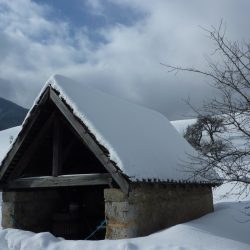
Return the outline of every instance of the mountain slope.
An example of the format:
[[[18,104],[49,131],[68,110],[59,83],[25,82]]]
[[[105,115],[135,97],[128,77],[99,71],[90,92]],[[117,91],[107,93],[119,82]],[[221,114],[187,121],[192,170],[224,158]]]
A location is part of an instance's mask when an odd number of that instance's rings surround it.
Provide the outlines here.
[[[28,110],[12,102],[0,97],[0,130],[3,130],[12,127],[17,126],[21,124]]]

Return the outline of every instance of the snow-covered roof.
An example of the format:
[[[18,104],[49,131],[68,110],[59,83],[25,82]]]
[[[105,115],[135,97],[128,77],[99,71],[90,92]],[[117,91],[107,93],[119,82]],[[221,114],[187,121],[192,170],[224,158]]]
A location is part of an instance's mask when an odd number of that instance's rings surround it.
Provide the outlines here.
[[[133,181],[147,179],[157,179],[165,181],[170,180],[179,181],[188,179],[191,176],[183,169],[183,165],[188,159],[188,154],[195,154],[193,149],[178,133],[165,116],[155,111],[134,104],[94,89],[89,88],[82,83],[75,82],[70,79],[59,75],[55,75],[48,80],[44,88],[49,85],[58,92],[60,97],[72,108],[73,112],[88,128],[91,133],[94,134],[98,142],[108,150],[110,159],[114,161],[119,169]]]
[[[194,181],[190,172],[186,171],[185,166],[190,160],[189,156],[197,153],[176,130],[165,116],[155,111],[129,102],[107,94],[98,90],[87,87],[84,83],[80,83],[59,75],[54,75],[47,81],[26,118],[23,124],[25,125],[34,107],[38,104],[40,99],[48,87],[52,88],[57,94],[70,108],[74,115],[86,126],[88,130],[95,138],[99,145],[103,146],[109,152],[108,156],[115,164],[117,168],[132,181],[152,180],[156,179],[159,181],[170,181],[210,182],[197,177]]]

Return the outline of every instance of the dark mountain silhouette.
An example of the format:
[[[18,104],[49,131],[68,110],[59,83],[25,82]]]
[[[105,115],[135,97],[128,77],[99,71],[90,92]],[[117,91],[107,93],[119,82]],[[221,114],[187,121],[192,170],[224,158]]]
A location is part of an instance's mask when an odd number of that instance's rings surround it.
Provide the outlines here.
[[[20,125],[25,117],[25,114],[26,116],[28,110],[12,102],[0,97],[0,130],[2,130],[16,126]]]

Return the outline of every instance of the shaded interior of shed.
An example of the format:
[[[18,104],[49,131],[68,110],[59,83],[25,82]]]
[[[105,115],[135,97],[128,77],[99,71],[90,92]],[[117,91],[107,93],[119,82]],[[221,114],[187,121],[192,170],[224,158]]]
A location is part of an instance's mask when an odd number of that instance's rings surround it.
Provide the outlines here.
[[[103,192],[104,186],[90,186],[88,187],[68,187],[57,189],[59,197],[56,209],[53,209],[54,211],[49,219],[49,231],[58,237],[62,237],[66,239],[85,240],[83,239],[97,240],[104,239],[106,231],[104,222],[105,220]],[[91,235],[97,228],[100,224],[104,225],[98,229],[98,231],[91,236]]]
[[[47,104],[44,110],[42,110],[40,117],[34,125],[30,134],[27,138],[26,147],[22,149],[22,153],[18,156],[26,158],[25,165],[20,173],[12,175],[12,179],[36,177],[43,177],[55,176],[53,172],[55,145],[55,132],[60,129],[59,138],[60,143],[56,146],[60,148],[59,159],[57,172],[56,176],[74,175],[100,173],[109,173],[106,169],[77,134],[67,121],[63,117],[53,104]],[[105,219],[104,196],[104,190],[109,185],[80,186],[82,185],[68,186],[66,182],[64,186],[49,188],[45,187],[42,189],[56,190],[57,196],[57,202],[53,206],[48,216],[44,218],[46,226],[45,230],[52,232],[55,236],[59,236],[68,239],[84,239],[92,233]],[[103,226],[89,239],[105,239],[105,226]],[[29,145],[36,143],[36,150],[29,153]],[[42,130],[44,126],[48,126],[40,137],[36,135]],[[51,114],[54,114],[50,126],[45,125],[51,120]],[[55,124],[54,119],[57,119],[57,126],[55,129]],[[19,159],[14,159],[18,163]],[[32,220],[36,220],[35,216]]]
[[[107,171],[95,156],[84,143],[85,142],[81,141],[70,127],[70,126],[59,114],[57,117],[59,120],[60,125],[61,141],[61,145],[60,174],[63,175],[75,174],[98,173],[107,173]],[[45,176],[49,176],[52,175],[53,147],[53,143],[54,129],[52,124],[38,143],[37,150],[33,154],[27,156],[30,158],[25,168],[19,176],[20,177]],[[29,154],[29,152],[25,152],[25,154]]]

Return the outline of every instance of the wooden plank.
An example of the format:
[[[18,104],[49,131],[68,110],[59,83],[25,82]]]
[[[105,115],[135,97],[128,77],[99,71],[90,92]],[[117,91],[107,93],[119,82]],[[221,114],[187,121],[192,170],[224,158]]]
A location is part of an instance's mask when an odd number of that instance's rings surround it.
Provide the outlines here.
[[[54,91],[52,88],[50,91],[50,97],[51,99],[60,111],[70,124],[82,140],[94,154],[97,158],[112,176],[117,183],[119,185],[123,192],[128,193],[129,189],[129,183],[122,175],[105,154],[100,147],[88,133],[85,129],[83,125],[78,121],[72,113],[62,101]]]
[[[2,186],[2,189],[22,189],[39,188],[56,187],[79,186],[103,185],[109,185],[111,182],[112,178],[111,174],[107,173],[94,173],[90,174],[70,175],[61,175],[56,177],[50,176],[33,177],[25,178],[21,178],[14,180],[10,181]]]
[[[38,147],[40,144],[41,139],[43,138],[50,127],[52,126],[55,115],[53,113],[48,119],[45,124],[38,132],[38,133],[31,143],[29,145],[18,162],[10,176],[9,179],[14,179],[18,177],[22,172],[29,162],[31,158],[31,157],[38,148]]]
[[[56,117],[54,120],[53,135],[53,152],[52,171],[52,176],[57,176],[61,174],[62,168],[62,153],[61,155],[62,147],[62,139],[61,128],[59,118]]]
[[[36,105],[32,110],[30,114],[30,116],[25,123],[22,129],[22,130],[18,136],[18,137],[7,156],[6,157],[0,171],[0,181],[5,174],[8,168],[14,157],[19,150],[23,142],[24,142],[33,126],[37,118],[40,114],[39,108],[38,110]],[[49,97],[49,88],[45,90],[45,91],[39,102],[40,103],[42,104],[46,102],[46,101]]]

